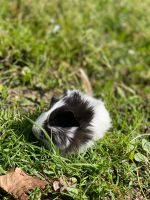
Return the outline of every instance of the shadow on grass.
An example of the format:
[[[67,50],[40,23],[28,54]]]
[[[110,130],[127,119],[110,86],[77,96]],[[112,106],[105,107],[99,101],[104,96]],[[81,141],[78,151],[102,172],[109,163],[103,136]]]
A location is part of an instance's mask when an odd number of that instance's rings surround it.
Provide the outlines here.
[[[35,136],[32,131],[32,126],[34,125],[30,122],[32,121],[34,122],[41,113],[41,112],[28,113],[20,112],[20,118],[17,117],[17,120],[15,120],[11,123],[10,128],[11,129],[12,129],[17,136],[23,136],[24,140],[29,143],[36,143],[37,146],[41,146],[42,145]]]

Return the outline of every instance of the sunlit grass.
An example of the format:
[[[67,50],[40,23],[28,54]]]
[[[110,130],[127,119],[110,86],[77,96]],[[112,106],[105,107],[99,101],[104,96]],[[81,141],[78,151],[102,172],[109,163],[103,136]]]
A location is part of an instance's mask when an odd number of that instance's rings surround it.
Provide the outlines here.
[[[30,193],[31,199],[90,199],[133,199],[148,198],[150,184],[150,169],[149,154],[143,145],[143,139],[149,140],[150,128],[149,118],[150,98],[150,59],[149,55],[150,45],[150,4],[149,0],[141,1],[128,1],[82,0],[65,1],[55,0],[47,0],[39,1],[33,0],[19,1],[1,0],[0,5],[1,10],[0,15],[0,126],[0,176],[13,167],[19,167],[31,174],[53,180],[62,176],[73,177],[77,178],[77,191],[61,194],[50,187],[43,192],[36,190]],[[74,155],[64,158],[57,153],[53,153],[45,149],[42,144],[35,139],[32,132],[32,121],[44,110],[48,109],[50,96],[54,93],[61,94],[66,89],[74,88],[83,90],[83,85],[78,74],[79,67],[87,72],[93,88],[94,96],[102,98],[111,114],[113,125],[112,129],[92,148],[80,155]],[[7,200],[11,197],[0,190],[0,199]],[[139,154],[145,157],[137,158]]]

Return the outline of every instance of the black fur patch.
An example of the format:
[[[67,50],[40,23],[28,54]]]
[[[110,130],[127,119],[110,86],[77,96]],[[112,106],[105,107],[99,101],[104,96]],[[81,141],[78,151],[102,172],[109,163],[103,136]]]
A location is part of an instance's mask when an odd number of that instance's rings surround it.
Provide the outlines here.
[[[88,101],[82,99],[82,98],[79,92],[75,92],[70,96],[72,97],[64,97],[65,107],[66,105],[67,109],[72,111],[73,112],[76,119],[79,123],[81,128],[83,128],[87,127],[92,120],[94,115],[93,107],[90,106]]]
[[[79,123],[78,122],[75,118],[73,112],[69,110],[65,110],[65,107],[60,107],[62,108],[58,108],[52,112],[49,118],[49,124],[50,126],[59,127],[65,128],[74,127],[79,127]]]

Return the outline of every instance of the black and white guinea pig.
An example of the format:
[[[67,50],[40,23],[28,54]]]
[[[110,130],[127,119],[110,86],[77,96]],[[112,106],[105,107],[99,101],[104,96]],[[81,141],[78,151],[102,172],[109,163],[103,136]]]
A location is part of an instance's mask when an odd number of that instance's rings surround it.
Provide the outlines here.
[[[51,102],[51,107],[48,111],[41,114],[37,119],[32,129],[36,137],[44,143],[47,148],[51,149],[51,147],[43,132],[39,127],[41,127],[46,130],[50,137],[51,137],[52,141],[62,154],[68,154],[78,152],[82,152],[89,147],[93,145],[94,141],[96,141],[103,137],[104,133],[111,127],[111,119],[108,112],[105,107],[103,102],[94,98],[81,93],[77,90],[69,90],[63,97],[59,99],[52,97]]]

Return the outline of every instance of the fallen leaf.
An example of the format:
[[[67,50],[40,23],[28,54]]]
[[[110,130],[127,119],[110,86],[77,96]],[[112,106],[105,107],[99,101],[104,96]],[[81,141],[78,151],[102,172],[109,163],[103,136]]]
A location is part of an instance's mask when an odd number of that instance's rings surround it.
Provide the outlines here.
[[[60,181],[54,181],[53,183],[53,187],[54,191],[58,191],[60,189],[61,185],[60,186]]]
[[[47,184],[47,182],[39,179],[38,177],[32,176],[31,176],[27,174],[19,168],[16,168],[16,169],[9,172],[6,175],[0,176],[0,187],[10,194],[16,199],[21,200],[28,200],[28,197],[26,193],[27,192],[30,190],[35,188],[38,187],[42,189],[44,189]]]
[[[85,71],[81,68],[79,70],[79,75],[83,83],[84,88],[86,93],[90,96],[94,95],[93,94],[93,92],[91,84],[89,79]]]
[[[67,191],[67,188],[75,188],[77,184],[77,182],[76,178],[72,177],[73,178],[62,177],[57,180],[53,182],[53,187],[54,191],[57,191],[62,192]]]

